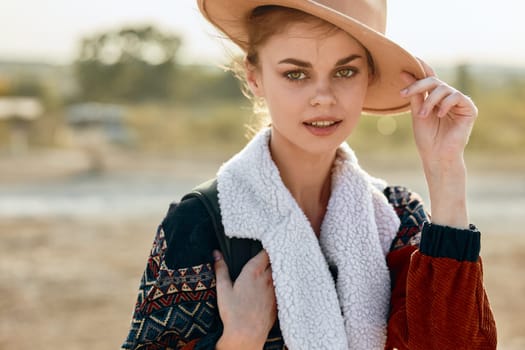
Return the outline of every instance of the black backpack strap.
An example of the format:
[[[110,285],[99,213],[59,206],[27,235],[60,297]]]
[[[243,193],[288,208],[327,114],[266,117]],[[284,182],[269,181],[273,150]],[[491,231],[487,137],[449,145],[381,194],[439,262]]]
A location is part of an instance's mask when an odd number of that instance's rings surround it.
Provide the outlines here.
[[[261,242],[256,240],[250,239],[230,238],[225,235],[222,220],[218,198],[217,179],[212,179],[200,185],[199,185],[190,193],[184,196],[182,200],[193,197],[199,199],[206,209],[212,221],[219,246],[229,270],[232,281],[237,278],[246,262],[262,250]]]
[[[231,267],[231,252],[229,238],[225,235],[220,214],[220,209],[218,201],[217,183],[217,179],[211,179],[193,189],[190,193],[186,194],[181,200],[182,201],[189,198],[197,198],[204,206],[210,217],[218,243],[224,259],[228,266]]]

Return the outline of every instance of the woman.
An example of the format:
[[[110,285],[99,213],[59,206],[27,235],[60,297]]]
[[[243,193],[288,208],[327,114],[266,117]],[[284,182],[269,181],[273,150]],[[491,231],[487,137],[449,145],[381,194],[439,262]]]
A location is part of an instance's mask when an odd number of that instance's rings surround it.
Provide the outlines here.
[[[385,4],[378,1],[352,0],[324,1],[284,0],[199,0],[199,7],[205,16],[244,50],[246,83],[253,96],[265,102],[272,125],[258,133],[241,152],[222,166],[217,175],[217,189],[224,234],[230,238],[253,239],[262,243],[263,250],[252,255],[232,283],[215,234],[213,220],[200,202],[192,198],[172,207],[160,226],[141,286],[130,333],[123,348],[144,349],[174,348],[189,349],[496,349],[495,323],[482,285],[482,271],[479,256],[479,231],[468,221],[465,191],[465,168],[462,154],[478,112],[471,99],[439,80],[429,67],[384,37]],[[350,135],[363,111],[390,115],[411,109],[414,134],[427,181],[431,202],[432,220],[426,214],[418,197],[402,187],[390,187],[363,171],[345,140]]]

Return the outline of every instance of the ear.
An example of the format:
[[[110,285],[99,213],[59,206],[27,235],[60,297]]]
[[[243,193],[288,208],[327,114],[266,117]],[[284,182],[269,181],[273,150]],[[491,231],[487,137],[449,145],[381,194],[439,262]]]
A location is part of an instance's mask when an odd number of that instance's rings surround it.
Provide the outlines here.
[[[253,65],[246,60],[248,59],[244,59],[244,66],[247,84],[254,96],[259,97],[264,97],[262,86],[262,82],[259,70]]]

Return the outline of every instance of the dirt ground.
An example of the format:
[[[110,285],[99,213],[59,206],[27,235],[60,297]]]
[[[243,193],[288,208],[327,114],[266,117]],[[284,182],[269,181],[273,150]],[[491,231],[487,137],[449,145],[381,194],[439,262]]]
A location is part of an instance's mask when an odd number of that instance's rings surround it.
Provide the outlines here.
[[[89,221],[49,219],[5,220],[0,221],[1,242],[0,252],[0,349],[21,350],[38,348],[43,349],[98,350],[117,349],[126,335],[136,291],[157,222],[154,218],[140,220],[112,221]],[[522,274],[525,261],[525,235],[493,235],[483,236],[483,252],[486,288],[497,320],[499,336],[499,349],[516,350],[525,348],[525,279]]]
[[[90,350],[118,349],[126,336],[139,282],[156,227],[164,213],[153,215],[112,218],[108,217],[89,217],[85,218],[49,216],[37,217],[0,217],[0,349],[24,350],[37,348],[43,350],[51,349]],[[513,224],[503,232],[490,230],[484,233],[482,244],[485,274],[485,284],[495,315],[498,327],[499,349],[508,350],[525,349],[525,275],[523,271],[525,264],[525,235],[520,227]],[[0,169],[10,169],[10,176],[2,178],[20,181],[21,170],[17,172],[0,160]],[[23,173],[29,179],[30,168],[27,162],[19,162]],[[43,175],[50,178],[55,176],[54,169]]]

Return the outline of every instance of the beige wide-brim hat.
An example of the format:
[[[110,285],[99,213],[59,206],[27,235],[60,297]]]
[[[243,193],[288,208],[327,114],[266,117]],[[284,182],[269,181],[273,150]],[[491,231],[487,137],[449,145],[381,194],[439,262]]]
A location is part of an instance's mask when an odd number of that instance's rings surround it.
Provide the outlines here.
[[[246,52],[246,45],[248,41],[246,24],[253,10],[257,7],[267,5],[276,5],[296,9],[320,18],[336,26],[349,33],[368,49],[375,64],[376,77],[368,89],[364,104],[363,112],[378,115],[386,115],[402,113],[410,109],[409,100],[400,96],[400,91],[407,85],[401,78],[400,74],[404,71],[411,73],[416,79],[424,78],[425,74],[422,66],[416,58],[404,49],[384,35],[386,26],[386,0],[198,0],[199,9],[207,19],[242,49]]]

